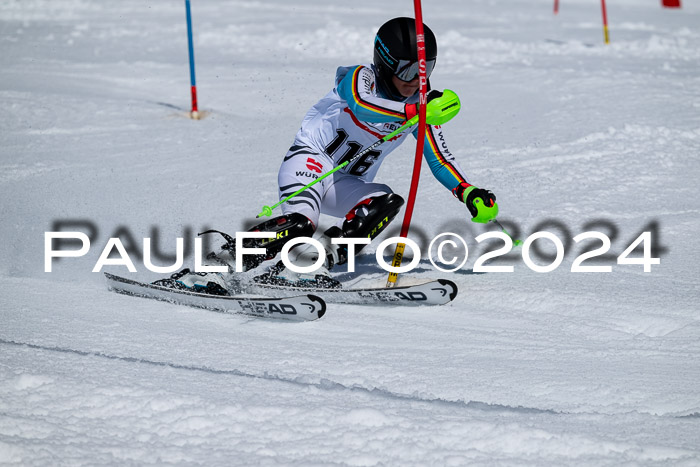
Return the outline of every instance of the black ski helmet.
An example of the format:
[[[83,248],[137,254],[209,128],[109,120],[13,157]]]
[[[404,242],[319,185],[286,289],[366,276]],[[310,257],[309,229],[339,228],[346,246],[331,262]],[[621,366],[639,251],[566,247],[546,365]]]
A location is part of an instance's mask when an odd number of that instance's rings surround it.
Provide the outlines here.
[[[410,81],[418,77],[417,47],[415,19],[406,17],[398,17],[390,20],[380,27],[375,38],[374,47],[374,65],[378,74],[379,86],[388,92],[392,98],[402,100],[404,99],[393,84],[391,79],[395,75],[403,81]],[[426,58],[427,76],[429,77],[434,67],[437,55],[437,44],[433,32],[424,24],[424,35]]]

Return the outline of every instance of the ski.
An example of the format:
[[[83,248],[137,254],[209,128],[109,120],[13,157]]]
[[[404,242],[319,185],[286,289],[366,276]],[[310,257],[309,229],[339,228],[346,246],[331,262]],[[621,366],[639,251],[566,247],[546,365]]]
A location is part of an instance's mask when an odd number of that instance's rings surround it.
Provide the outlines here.
[[[326,310],[326,303],[317,295],[298,290],[295,295],[280,297],[262,297],[220,296],[170,288],[136,281],[111,274],[105,273],[109,289],[115,292],[128,295],[152,299],[225,313],[241,314],[258,317],[280,319],[292,321],[310,321],[323,317]]]
[[[458,290],[457,286],[454,282],[444,279],[438,279],[420,284],[388,288],[384,287],[372,288],[329,289],[296,287],[268,284],[254,283],[247,286],[247,291],[278,297],[300,292],[311,293],[320,297],[328,303],[338,303],[362,305],[409,306],[427,306],[442,305],[450,302],[456,297]]]

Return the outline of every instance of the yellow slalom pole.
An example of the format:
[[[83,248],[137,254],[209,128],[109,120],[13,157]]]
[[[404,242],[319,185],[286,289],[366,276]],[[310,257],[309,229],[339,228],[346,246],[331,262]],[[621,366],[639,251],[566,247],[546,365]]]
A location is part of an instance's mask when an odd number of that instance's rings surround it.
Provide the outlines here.
[[[394,257],[392,263],[392,267],[400,267],[403,259],[403,255],[405,248],[405,243],[398,243],[396,247]],[[395,286],[398,278],[398,273],[394,272],[391,272],[388,277],[387,282],[387,287],[391,287]]]

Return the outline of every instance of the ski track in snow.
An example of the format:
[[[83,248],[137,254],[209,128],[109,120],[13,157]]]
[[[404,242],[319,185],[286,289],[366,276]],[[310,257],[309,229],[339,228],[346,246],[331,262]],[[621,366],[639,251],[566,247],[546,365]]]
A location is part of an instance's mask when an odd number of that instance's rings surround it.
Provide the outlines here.
[[[324,460],[323,451],[305,446],[321,437],[332,440],[338,437],[351,452],[364,452],[342,458],[346,464],[396,462],[412,464],[419,457],[424,462],[452,465],[482,461],[514,453],[527,460],[529,455],[544,456],[555,462],[562,459],[584,459],[590,463],[608,459],[667,462],[688,460],[694,456],[694,451],[650,444],[642,447],[634,442],[609,442],[602,433],[611,428],[633,430],[636,423],[674,431],[663,417],[622,414],[611,417],[593,413],[566,417],[565,430],[559,425],[566,414],[528,408],[497,406],[475,402],[461,403],[394,394],[379,390],[345,386],[322,380],[317,383],[280,378],[269,374],[253,375],[235,370],[222,370],[72,350],[22,344],[18,347],[39,351],[40,363],[36,362],[20,376],[3,378],[14,393],[30,393],[32,398],[42,402],[42,411],[21,413],[28,423],[5,434],[42,438],[50,432],[66,447],[58,453],[63,460],[71,460],[77,431],[93,448],[93,462],[120,462],[138,456],[140,462],[149,463],[193,461],[204,456],[215,462],[222,462],[232,453],[242,463],[273,458],[283,462],[313,462]],[[112,362],[80,362],[89,381],[75,381],[68,387],[51,377],[34,374],[36,367],[52,363],[54,352]],[[101,371],[108,373],[145,373],[164,382],[187,385],[187,393],[174,395],[160,386],[126,387],[115,381],[107,388],[94,385],[92,373]],[[242,444],[239,436],[252,421],[256,426],[255,441]],[[415,445],[408,450],[391,446],[399,433]],[[63,431],[50,426],[65,411],[71,414]],[[111,368],[113,363],[119,366],[138,364],[156,368],[147,370]],[[96,420],[102,420],[100,435],[93,437],[89,428]],[[453,446],[468,442],[471,448],[465,452]],[[299,405],[298,397],[313,399],[314,403]],[[10,448],[8,461],[21,460]],[[116,446],[108,435],[123,439]],[[592,425],[599,434],[594,437],[588,431]],[[156,458],[150,447],[162,448]],[[39,452],[34,460],[47,461]],[[295,425],[298,431],[289,432],[289,425]],[[186,375],[167,374],[172,370]],[[3,345],[18,345],[4,340]]]
[[[330,304],[327,316],[312,323],[290,324],[215,313],[113,294],[92,269],[107,240],[115,232],[129,233],[137,250],[142,237],[157,237],[165,254],[178,236],[191,236],[209,227],[235,232],[248,225],[260,206],[276,199],[276,171],[305,111],[330,89],[336,67],[371,60],[371,37],[388,13],[412,16],[410,1],[357,2],[351,6],[319,2],[247,1],[193,2],[199,102],[207,117],[197,123],[186,118],[189,95],[184,7],[180,2],[13,0],[0,3],[0,97],[6,110],[0,117],[0,274],[4,285],[0,300],[0,465],[700,465],[700,319],[698,315],[700,249],[696,240],[700,225],[697,180],[700,175],[700,8],[687,0],[680,11],[631,0],[607,2],[612,44],[603,46],[599,5],[586,0],[563,1],[555,18],[550,3],[537,5],[525,0],[423,3],[425,20],[437,34],[441,53],[431,84],[457,91],[464,110],[444,128],[448,144],[473,182],[497,193],[503,221],[511,221],[521,237],[546,227],[567,244],[564,262],[552,273],[536,274],[514,252],[508,257],[516,272],[473,274],[474,259],[489,248],[473,239],[492,227],[475,226],[424,166],[410,234],[425,248],[434,235],[451,230],[466,238],[470,251],[467,266],[449,276],[461,289],[454,303],[430,310]],[[52,274],[44,273],[44,234],[59,220],[94,232],[91,251],[83,258],[54,260]],[[575,274],[569,271],[576,256],[599,244],[577,245],[570,238],[591,228],[611,235],[610,273]],[[661,263],[645,274],[641,266],[617,265],[614,260],[644,228],[654,229]],[[385,161],[377,179],[406,196],[414,147],[408,143]],[[367,284],[384,282],[371,245],[356,262]],[[438,278],[425,253],[415,275]],[[156,279],[134,257],[140,280]],[[400,219],[383,235],[398,234]],[[340,273],[344,279],[359,280],[358,274]]]

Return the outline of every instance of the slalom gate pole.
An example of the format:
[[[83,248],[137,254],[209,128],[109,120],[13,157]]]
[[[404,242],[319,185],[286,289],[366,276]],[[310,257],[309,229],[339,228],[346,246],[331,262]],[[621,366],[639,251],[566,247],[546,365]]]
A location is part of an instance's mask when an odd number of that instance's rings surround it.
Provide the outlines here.
[[[419,66],[419,122],[416,148],[413,171],[410,189],[403,221],[400,233],[401,237],[407,238],[419,182],[422,158],[425,139],[426,125],[427,90],[427,74],[425,50],[425,42],[422,15],[421,0],[414,0],[415,20],[416,23],[417,55]],[[392,267],[400,267],[403,257],[405,247],[405,243],[398,243],[396,247],[394,257],[392,263]],[[398,277],[398,273],[391,272],[387,280],[386,287],[395,287]]]
[[[188,39],[189,61],[190,72],[191,92],[192,108],[190,114],[190,118],[198,120],[200,116],[198,111],[195,72],[194,53],[193,43],[191,15],[190,0],[185,0],[186,11],[187,29]]]
[[[603,26],[605,43],[608,44],[610,43],[608,24],[606,6],[605,0],[601,0]]]
[[[555,15],[558,14],[559,8],[559,0],[554,0],[554,11],[553,11]]]
[[[416,124],[420,117],[417,115],[405,122],[402,126],[380,139],[376,141],[365,149],[320,177],[306,185],[272,206],[263,206],[262,210],[256,217],[258,218],[272,215],[272,211],[276,208],[327,177],[357,160],[365,154],[379,146],[383,143],[393,138],[408,128]]]

